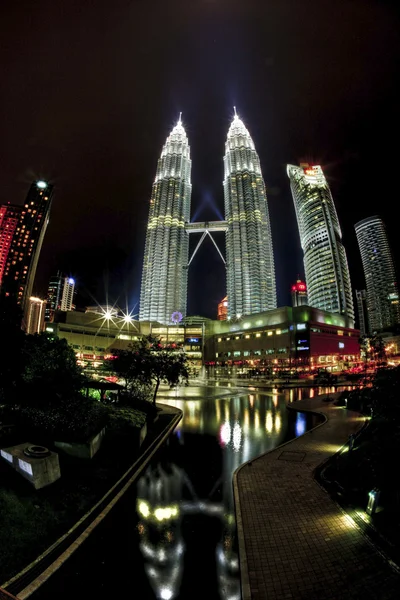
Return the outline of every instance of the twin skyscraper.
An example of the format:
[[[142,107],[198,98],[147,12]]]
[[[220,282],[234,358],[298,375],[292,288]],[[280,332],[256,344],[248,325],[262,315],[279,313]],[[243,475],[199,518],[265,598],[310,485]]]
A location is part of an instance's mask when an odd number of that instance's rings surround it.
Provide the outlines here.
[[[186,317],[190,233],[203,233],[203,238],[215,231],[226,231],[226,263],[228,306],[228,318],[236,318],[273,309],[277,307],[275,273],[270,220],[265,185],[257,152],[249,132],[235,111],[226,139],[224,162],[224,194],[225,220],[190,224],[191,182],[191,163],[188,139],[180,117],[167,139],[158,162],[156,175],[151,194],[143,268],[139,319],[169,324],[173,314],[179,313]],[[304,254],[306,276],[309,292],[310,305],[354,318],[349,272],[337,215],[329,188],[320,168],[306,166],[294,167],[289,165],[288,170]]]

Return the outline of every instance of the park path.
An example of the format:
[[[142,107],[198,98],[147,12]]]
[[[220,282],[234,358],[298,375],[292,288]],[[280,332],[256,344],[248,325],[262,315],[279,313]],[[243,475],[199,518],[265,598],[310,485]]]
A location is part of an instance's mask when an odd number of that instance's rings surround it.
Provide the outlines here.
[[[359,529],[350,516],[345,513],[316,481],[313,474],[316,467],[332,455],[355,433],[363,426],[364,420],[359,414],[335,406],[318,397],[293,403],[290,408],[320,412],[326,417],[327,421],[304,435],[240,467],[234,475],[234,487],[238,534],[243,600],[313,599],[317,600],[334,599],[398,599],[400,595],[400,577]]]

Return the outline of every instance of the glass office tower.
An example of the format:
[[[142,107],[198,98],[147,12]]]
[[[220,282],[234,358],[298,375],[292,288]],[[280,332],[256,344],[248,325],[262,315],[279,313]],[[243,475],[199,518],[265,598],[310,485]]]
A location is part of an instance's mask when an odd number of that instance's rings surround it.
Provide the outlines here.
[[[387,328],[400,323],[400,308],[394,262],[389,245],[385,226],[380,216],[372,216],[356,223],[355,229],[362,261],[366,284],[366,300],[369,328],[371,333]]]
[[[304,255],[304,263],[309,305],[330,312],[346,315],[354,325],[354,310],[350,277],[345,249],[342,242],[342,236],[339,222],[333,199],[326,179],[320,166],[314,166],[304,163],[299,166],[288,165],[287,169],[297,218],[301,244]]]

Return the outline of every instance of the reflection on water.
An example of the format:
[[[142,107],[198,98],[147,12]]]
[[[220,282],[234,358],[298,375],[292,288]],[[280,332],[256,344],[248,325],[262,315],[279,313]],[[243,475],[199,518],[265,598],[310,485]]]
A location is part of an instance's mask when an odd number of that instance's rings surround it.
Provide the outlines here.
[[[289,414],[285,404],[295,401],[300,395],[307,398],[312,390],[288,390],[282,393],[275,389],[268,393],[254,393],[218,398],[214,398],[215,388],[201,399],[202,388],[187,389],[187,399],[171,398],[161,401],[183,409],[183,418],[158,458],[147,469],[138,482],[136,508],[138,517],[137,534],[145,571],[155,598],[164,599],[201,597],[240,600],[240,585],[232,486],[232,474],[242,463],[296,436],[301,435],[316,421],[314,417],[300,413]]]

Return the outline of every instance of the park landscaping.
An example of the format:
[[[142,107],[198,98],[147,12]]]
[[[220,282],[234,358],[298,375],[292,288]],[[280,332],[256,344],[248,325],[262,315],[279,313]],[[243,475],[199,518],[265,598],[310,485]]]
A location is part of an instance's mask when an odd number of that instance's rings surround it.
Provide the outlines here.
[[[123,383],[122,393],[94,395],[87,392],[91,383],[77,364],[74,352],[67,342],[45,334],[25,335],[11,313],[6,314],[3,304],[0,311],[0,324],[3,328],[5,345],[9,350],[0,364],[0,449],[9,448],[25,442],[46,447],[59,455],[61,477],[52,484],[37,490],[4,460],[0,462],[0,585],[20,571],[63,534],[103,496],[139,456],[144,427],[157,430],[158,411],[155,404],[156,392],[161,381],[165,381],[173,385],[187,376],[185,361],[180,352],[160,346],[159,340],[149,337],[126,350],[117,352],[106,366],[107,372],[116,375]],[[100,432],[104,432],[101,447],[91,459],[68,455],[65,446],[83,445]],[[64,451],[56,446],[56,441],[64,444]]]

